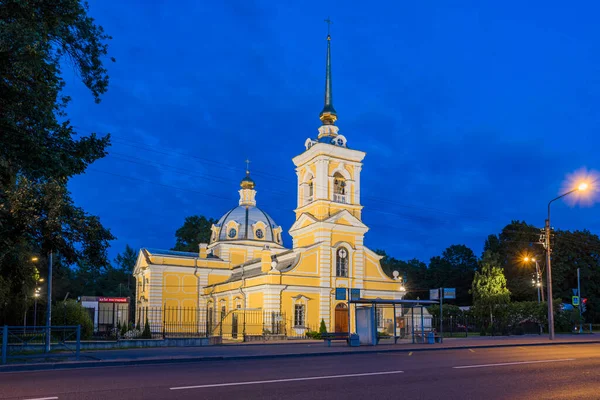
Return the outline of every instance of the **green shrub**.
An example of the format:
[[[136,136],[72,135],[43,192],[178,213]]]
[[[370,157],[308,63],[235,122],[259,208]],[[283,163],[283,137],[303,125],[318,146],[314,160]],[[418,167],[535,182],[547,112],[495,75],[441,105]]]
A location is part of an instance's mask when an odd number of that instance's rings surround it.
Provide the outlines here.
[[[128,330],[127,323],[123,323],[123,325],[121,327],[120,332],[120,336],[122,337],[126,335],[124,334],[126,334]]]
[[[322,319],[320,325],[319,332],[320,334],[327,333],[327,330],[326,325],[324,319]]]
[[[87,310],[74,300],[70,300],[58,303],[52,307],[52,319],[53,325],[81,325],[81,339],[88,339],[92,336],[94,327],[93,322]]]
[[[152,336],[148,319],[146,317],[146,323],[145,321],[144,329],[142,333],[141,338],[146,339],[151,339],[152,337]]]
[[[323,337],[321,337],[321,333],[316,331],[307,331],[305,334],[306,337],[312,339],[319,340]]]

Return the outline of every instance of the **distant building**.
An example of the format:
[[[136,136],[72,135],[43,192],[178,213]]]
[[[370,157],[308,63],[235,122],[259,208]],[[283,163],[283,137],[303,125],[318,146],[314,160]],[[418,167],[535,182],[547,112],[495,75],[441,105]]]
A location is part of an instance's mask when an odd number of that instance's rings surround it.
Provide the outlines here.
[[[152,326],[168,325],[169,321],[189,319],[192,324],[197,320],[198,329],[207,329],[209,334],[225,334],[227,328],[233,338],[243,330],[247,334],[279,331],[283,323],[287,335],[302,335],[308,330],[318,330],[320,322],[324,321],[328,331],[348,332],[353,317],[349,314],[347,300],[336,300],[335,288],[360,289],[360,298],[401,299],[405,293],[401,280],[388,277],[381,268],[379,255],[364,245],[364,237],[369,229],[362,221],[361,186],[362,161],[366,153],[349,147],[347,139],[335,124],[337,117],[332,98],[330,40],[327,36],[327,49],[325,100],[317,137],[306,139],[304,152],[292,159],[297,176],[297,195],[296,220],[289,231],[293,239],[292,248],[284,248],[281,228],[269,214],[257,206],[255,184],[248,170],[241,183],[239,204],[226,212],[212,228],[210,244],[199,244],[199,253],[142,248],[133,273],[136,279],[136,319],[149,319]],[[272,319],[270,323],[255,323],[249,320],[243,310],[259,310]],[[381,329],[394,321],[393,309],[381,309],[377,319]],[[287,140],[284,126],[272,135],[279,140]],[[169,309],[169,313],[144,314],[144,310],[162,308]],[[381,185],[389,185],[393,177],[381,177]],[[195,313],[187,311],[195,308],[203,310]]]

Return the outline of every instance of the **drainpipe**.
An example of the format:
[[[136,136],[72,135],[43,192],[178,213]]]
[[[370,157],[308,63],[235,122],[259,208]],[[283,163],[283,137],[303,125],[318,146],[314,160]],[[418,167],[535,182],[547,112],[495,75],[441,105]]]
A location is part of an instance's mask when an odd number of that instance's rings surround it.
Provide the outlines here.
[[[246,326],[245,311],[246,313],[247,303],[246,295],[243,289],[245,285],[245,279],[246,279],[244,275],[245,269],[244,271],[244,266],[242,263],[241,269],[242,273],[241,280],[242,282],[240,287],[239,290],[242,295],[243,299],[243,337],[245,342],[245,336],[246,332],[245,330]]]
[[[283,291],[287,290],[287,289],[289,285],[285,285],[285,287],[280,290],[280,315],[284,314],[283,313],[283,302],[282,295]],[[278,271],[280,272],[280,285],[282,285],[282,277],[283,273],[282,271]],[[291,326],[293,327],[293,319]],[[293,318],[293,316],[291,317]]]
[[[197,317],[196,315],[197,321],[197,333],[201,332],[200,331],[200,303],[199,305],[200,297],[200,278],[197,273],[198,273],[198,257],[195,257],[194,262],[195,260],[195,265],[194,276],[196,277],[197,281],[197,301],[196,305],[197,311]]]

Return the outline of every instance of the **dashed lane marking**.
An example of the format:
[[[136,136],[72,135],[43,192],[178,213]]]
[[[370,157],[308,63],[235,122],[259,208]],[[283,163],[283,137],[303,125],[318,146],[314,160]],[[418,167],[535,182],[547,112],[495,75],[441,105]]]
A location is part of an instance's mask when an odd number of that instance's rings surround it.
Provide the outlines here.
[[[409,352],[409,354],[407,355],[412,356],[413,352]]]
[[[385,375],[400,374],[405,371],[384,371],[382,372],[347,374],[341,375],[321,376],[294,378],[281,379],[257,381],[237,382],[210,384],[192,386],[174,387],[170,388],[170,390],[184,390],[189,389],[210,388],[232,386],[251,385],[277,383],[292,382],[302,381],[317,380],[332,379],[347,378],[368,376]]]
[[[59,398],[57,397],[42,397],[44,398],[39,398],[25,399],[28,400],[56,400]]]
[[[473,353],[476,352],[472,349],[467,349],[471,352]]]
[[[504,366],[517,365],[527,364],[546,363],[564,362],[569,361],[573,361],[577,359],[571,358],[567,359],[547,360],[528,361],[503,363],[489,364],[471,365],[463,366],[459,366],[451,367],[454,369],[483,368],[488,367]]]

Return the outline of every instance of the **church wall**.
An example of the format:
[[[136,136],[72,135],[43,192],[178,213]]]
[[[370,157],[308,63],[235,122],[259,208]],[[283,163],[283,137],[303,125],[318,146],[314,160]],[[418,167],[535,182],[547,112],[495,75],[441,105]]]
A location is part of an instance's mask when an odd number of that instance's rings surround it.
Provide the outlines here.
[[[303,304],[305,307],[305,327],[311,330],[317,330],[318,332],[320,322],[319,315],[320,294],[312,288],[307,288],[307,291],[284,291],[282,297],[282,311],[285,315],[286,321],[286,330],[288,331],[288,335],[300,334],[305,330],[300,327],[294,326],[294,320],[295,304]]]
[[[331,236],[331,243],[335,245],[336,243],[343,242],[350,244],[353,247],[355,247],[356,239],[356,235],[354,234],[348,234],[337,232],[333,232]]]
[[[228,279],[229,275],[223,275],[209,274],[208,279],[208,285],[212,285],[217,284],[223,282]]]
[[[163,287],[162,300],[164,308],[164,316],[163,318],[166,323],[165,330],[178,330],[182,323],[191,325],[196,322],[198,316],[197,311],[198,294],[197,287],[198,283],[197,279],[192,273],[163,271]]]
[[[291,275],[296,275],[305,273],[308,274],[319,274],[318,262],[318,258],[319,254],[318,249],[311,249],[302,254],[297,266],[292,270],[290,272]]]
[[[296,243],[296,247],[305,247],[314,244],[315,240],[314,235],[311,231],[311,233],[305,234],[295,239]]]
[[[244,249],[231,249],[230,252],[230,261],[232,266],[235,266],[243,263],[247,261],[247,251]]]
[[[252,292],[247,294],[247,303],[246,308],[263,308],[263,293],[261,292]]]

